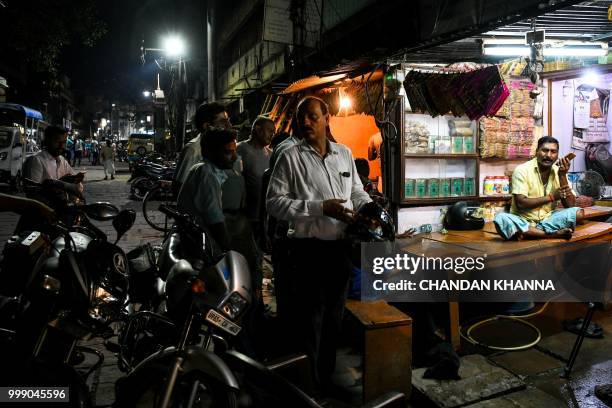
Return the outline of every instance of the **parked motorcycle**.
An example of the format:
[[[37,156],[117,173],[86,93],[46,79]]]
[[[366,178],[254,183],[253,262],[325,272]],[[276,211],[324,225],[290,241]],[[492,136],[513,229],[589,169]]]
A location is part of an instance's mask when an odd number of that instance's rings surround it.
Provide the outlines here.
[[[107,239],[82,227],[67,226],[60,221],[36,231],[25,231],[11,238],[4,249],[0,279],[3,283],[3,292],[11,296],[13,309],[12,321],[3,321],[1,359],[8,369],[2,370],[0,383],[4,386],[47,386],[69,387],[70,406],[89,407],[88,391],[85,383],[86,379],[102,362],[103,356],[96,351],[78,346],[78,342],[85,337],[113,335],[109,326],[120,312],[127,294],[127,261],[122,250],[115,243],[132,227],[136,214],[131,210],[122,211],[108,203],[87,204],[67,208],[78,217],[84,216],[101,221],[111,221],[117,233],[117,239],[113,245]],[[99,362],[82,377],[72,366],[79,362],[79,352],[98,354]]]
[[[145,311],[134,314],[127,323],[126,332],[120,336],[123,343],[122,351],[138,349],[125,344],[130,339],[142,340],[141,335],[131,335],[132,328],[143,321],[148,321],[147,331],[166,326],[166,333],[155,332],[155,340],[163,347],[164,341],[174,341],[174,345],[154,353],[139,363],[128,375],[117,382],[116,407],[146,406],[192,406],[197,401],[200,406],[235,407],[239,388],[237,379],[219,356],[210,350],[214,342],[216,349],[229,348],[227,339],[240,333],[240,319],[251,302],[250,276],[246,260],[239,253],[232,251],[225,253],[215,251],[205,231],[188,217],[168,208],[162,208],[164,212],[177,222],[177,231],[166,240],[160,259],[160,275],[165,279],[166,311],[164,315]],[[125,361],[133,361],[132,357],[124,354],[120,357]]]
[[[172,181],[175,170],[175,163],[167,161],[157,156],[148,155],[139,159],[134,163],[131,176],[128,182],[131,182],[130,195],[134,198],[140,200],[144,198],[145,194],[156,186],[161,181]]]

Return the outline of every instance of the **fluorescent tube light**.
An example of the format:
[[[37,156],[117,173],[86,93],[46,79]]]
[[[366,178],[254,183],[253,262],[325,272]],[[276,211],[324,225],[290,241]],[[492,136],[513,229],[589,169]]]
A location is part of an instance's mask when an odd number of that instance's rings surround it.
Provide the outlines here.
[[[597,57],[607,55],[609,49],[598,47],[587,48],[585,47],[548,47],[543,49],[543,53],[545,57]],[[529,56],[530,51],[528,46],[499,46],[495,47],[484,47],[483,50],[484,55],[495,56]]]

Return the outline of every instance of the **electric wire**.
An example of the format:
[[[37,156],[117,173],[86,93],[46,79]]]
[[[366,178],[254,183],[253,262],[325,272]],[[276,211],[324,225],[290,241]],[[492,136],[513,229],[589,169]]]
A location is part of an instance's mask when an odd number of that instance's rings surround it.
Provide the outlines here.
[[[542,314],[550,302],[546,302],[540,309],[532,313],[524,315],[512,316],[514,315],[497,315],[475,322],[467,328],[464,335],[461,325],[459,328],[460,337],[472,344],[494,350],[507,351],[519,351],[528,349],[538,344],[542,337],[541,331],[534,325],[524,320],[525,319],[534,317]],[[476,340],[472,335],[473,330],[490,322],[501,320],[506,320],[515,322],[523,325],[533,330],[536,334],[536,339],[525,344],[509,347],[495,346]]]

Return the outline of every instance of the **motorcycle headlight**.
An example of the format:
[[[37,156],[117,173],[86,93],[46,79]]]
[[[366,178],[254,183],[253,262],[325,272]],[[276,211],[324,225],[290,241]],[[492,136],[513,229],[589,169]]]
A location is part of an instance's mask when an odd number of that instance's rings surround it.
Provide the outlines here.
[[[0,155],[0,160],[6,160],[8,156],[7,153],[8,152],[1,152]]]
[[[46,291],[56,294],[60,292],[61,284],[59,280],[55,278],[48,275],[44,275],[42,282],[42,288]]]
[[[237,292],[233,292],[228,298],[221,306],[221,311],[225,314],[231,319],[235,319],[245,310],[247,305],[247,301]]]

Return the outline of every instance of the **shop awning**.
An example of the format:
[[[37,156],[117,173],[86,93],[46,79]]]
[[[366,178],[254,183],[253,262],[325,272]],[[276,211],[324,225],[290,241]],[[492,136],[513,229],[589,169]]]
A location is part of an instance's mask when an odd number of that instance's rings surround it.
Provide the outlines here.
[[[284,95],[301,92],[310,89],[318,89],[328,87],[339,82],[364,82],[368,80],[372,82],[379,81],[383,75],[382,70],[378,70],[373,73],[370,72],[357,74],[353,73],[346,73],[324,76],[313,76],[302,79],[295,82],[290,85],[279,94]]]
[[[284,90],[279,94],[290,94],[306,90],[306,89],[323,87],[325,86],[346,78],[348,74],[339,74],[335,75],[321,77],[315,76],[308,77],[297,81],[290,85]]]

